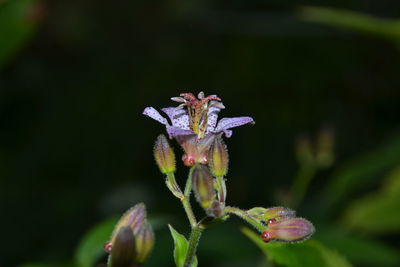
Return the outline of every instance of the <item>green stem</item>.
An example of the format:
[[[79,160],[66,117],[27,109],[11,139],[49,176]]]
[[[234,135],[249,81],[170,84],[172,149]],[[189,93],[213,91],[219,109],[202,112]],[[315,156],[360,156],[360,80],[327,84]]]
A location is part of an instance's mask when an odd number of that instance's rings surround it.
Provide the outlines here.
[[[193,166],[190,169],[187,181],[186,182],[184,193],[185,196],[188,197],[189,197],[191,192],[192,186],[192,175],[194,170],[196,166],[197,165]]]
[[[195,216],[191,207],[190,200],[190,194],[192,187],[192,174],[195,167],[194,165],[190,170],[189,173],[184,192],[184,195],[181,201],[187,216],[190,222],[191,226],[192,230],[193,229],[197,226],[197,222]]]
[[[172,173],[167,173],[166,182],[167,187],[168,187],[175,197],[182,199],[183,198],[183,194],[180,188],[175,179],[174,173],[170,172]]]
[[[256,220],[249,216],[247,212],[238,208],[228,206],[226,207],[225,207],[224,211],[229,214],[233,214],[239,217],[244,220],[251,225],[256,229],[261,232],[265,231],[265,226]]]
[[[197,225],[192,229],[189,240],[188,249],[183,267],[189,267],[192,265],[195,258],[197,248],[202,232],[204,229],[205,228],[201,226],[203,225]]]

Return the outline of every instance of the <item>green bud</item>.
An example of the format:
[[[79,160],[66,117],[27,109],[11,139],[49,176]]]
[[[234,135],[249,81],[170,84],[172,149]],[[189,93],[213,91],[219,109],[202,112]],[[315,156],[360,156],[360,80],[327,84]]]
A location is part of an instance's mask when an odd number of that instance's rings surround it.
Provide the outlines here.
[[[259,221],[263,221],[263,222],[267,223],[271,220],[280,221],[291,218],[295,218],[295,211],[288,208],[282,207],[262,208],[264,207],[256,207],[247,211],[247,214],[253,218]]]
[[[288,208],[282,207],[274,207],[266,209],[263,215],[264,216],[264,220],[267,221],[271,219],[275,219],[276,221],[280,221],[291,218],[294,218],[296,214],[295,211]]]
[[[151,225],[146,220],[145,222],[142,226],[139,231],[135,236],[137,256],[136,254],[136,262],[143,263],[146,259],[151,251],[154,245],[154,233]]]
[[[267,210],[266,208],[260,207],[256,207],[249,210],[247,210],[247,214],[251,217],[259,221],[263,221],[264,219],[264,214]]]
[[[167,139],[164,135],[159,135],[155,143],[154,150],[154,156],[157,164],[160,170],[163,174],[171,173],[175,172],[176,168],[175,163],[175,155],[173,149],[171,148]]]
[[[203,165],[196,165],[192,173],[192,184],[195,196],[200,205],[205,209],[210,207],[212,201],[216,198],[216,194],[214,188],[214,180],[212,176],[208,167]]]
[[[213,175],[217,177],[220,176],[225,176],[227,173],[228,169],[229,157],[226,145],[225,144],[220,135],[214,139],[214,140],[210,148],[208,158],[208,163],[210,168]]]

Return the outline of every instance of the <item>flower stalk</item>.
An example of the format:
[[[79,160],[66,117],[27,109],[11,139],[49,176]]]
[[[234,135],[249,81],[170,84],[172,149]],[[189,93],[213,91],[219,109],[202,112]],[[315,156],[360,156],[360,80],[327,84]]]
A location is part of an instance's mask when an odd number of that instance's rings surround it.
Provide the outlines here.
[[[192,230],[190,234],[189,241],[188,250],[185,258],[184,267],[189,267],[191,266],[193,262],[195,257],[198,244],[202,233],[205,228],[200,224],[197,224]]]

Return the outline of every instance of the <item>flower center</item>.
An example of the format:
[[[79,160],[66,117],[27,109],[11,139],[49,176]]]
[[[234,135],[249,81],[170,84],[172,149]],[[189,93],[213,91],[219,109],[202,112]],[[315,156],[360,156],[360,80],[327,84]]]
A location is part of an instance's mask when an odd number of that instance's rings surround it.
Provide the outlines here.
[[[205,137],[208,124],[208,111],[214,101],[221,101],[221,99],[215,95],[212,95],[205,97],[203,92],[200,92],[197,99],[192,93],[183,93],[179,95],[184,99],[184,104],[187,108],[189,117],[189,126],[192,131],[197,134],[199,140]]]

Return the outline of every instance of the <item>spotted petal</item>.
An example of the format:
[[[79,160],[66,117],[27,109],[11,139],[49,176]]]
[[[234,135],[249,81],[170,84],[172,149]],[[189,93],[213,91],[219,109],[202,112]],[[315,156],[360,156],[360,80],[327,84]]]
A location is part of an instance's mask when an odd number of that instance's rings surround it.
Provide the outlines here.
[[[157,110],[152,107],[146,107],[143,112],[143,114],[165,125],[168,125],[168,123],[167,119],[162,116]]]
[[[193,135],[193,132],[189,130],[182,129],[174,126],[167,126],[167,131],[170,138],[173,138],[179,136]]]
[[[216,106],[213,106],[209,108],[208,113],[208,124],[206,133],[213,132],[217,124],[218,117],[219,111],[220,113],[221,108]]]
[[[170,119],[173,126],[177,127],[181,129],[188,130],[190,129],[189,124],[189,117],[186,109],[178,109],[174,107],[165,107],[167,108],[162,108],[162,111],[166,113]]]
[[[227,137],[229,137],[232,135],[232,131],[230,130],[229,129],[247,124],[252,123],[253,125],[254,121],[251,117],[235,117],[233,118],[224,118],[219,121],[217,126],[214,131],[215,132],[224,132]]]

